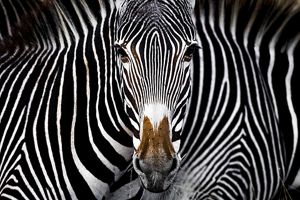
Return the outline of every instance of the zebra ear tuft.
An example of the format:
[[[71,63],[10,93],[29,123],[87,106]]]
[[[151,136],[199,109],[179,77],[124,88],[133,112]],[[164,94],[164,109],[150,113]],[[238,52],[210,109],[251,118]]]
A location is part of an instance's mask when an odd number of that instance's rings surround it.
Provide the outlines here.
[[[115,0],[115,5],[116,9],[120,9],[120,8],[124,3],[126,0]]]
[[[192,9],[196,8],[195,7],[196,0],[189,0],[190,4]]]

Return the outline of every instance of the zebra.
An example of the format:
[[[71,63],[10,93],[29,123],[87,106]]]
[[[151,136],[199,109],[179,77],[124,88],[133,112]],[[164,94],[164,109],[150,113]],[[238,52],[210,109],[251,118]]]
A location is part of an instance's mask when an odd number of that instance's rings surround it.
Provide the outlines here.
[[[131,125],[122,106],[122,101],[118,87],[118,72],[111,57],[114,55],[111,25],[115,18],[115,2],[107,0],[93,1],[74,0],[68,1],[52,0],[38,1],[34,0],[24,1],[1,1],[0,1],[0,180],[0,199],[104,199],[108,194],[113,184],[117,182],[124,173],[131,162],[133,151]]]
[[[190,74],[190,66],[192,54],[197,45],[196,36],[196,31],[191,17],[192,7],[190,4],[184,1],[129,1],[127,2],[120,2],[117,18],[119,19],[115,26],[115,32],[116,38],[115,44],[120,61],[119,65],[121,76],[121,87],[124,98],[124,107],[134,128],[133,141],[135,152],[133,156],[133,165],[135,170],[138,174],[144,187],[148,190],[154,192],[161,192],[167,190],[173,181],[180,165],[180,155],[178,154],[180,143],[180,134],[191,87]]]
[[[299,4],[295,1],[225,1],[199,0],[195,2],[184,0],[110,1],[106,0],[94,1],[73,0],[69,1],[32,1],[1,1],[0,58],[0,197],[11,199],[110,199],[149,198],[186,199],[268,199],[277,198],[281,187],[289,185],[299,187],[295,178],[299,169],[298,126],[297,116],[299,112],[295,92],[299,61],[299,28],[296,23],[299,18]],[[118,189],[118,181],[127,177],[130,162],[139,178],[127,183],[122,182]],[[161,156],[150,154],[145,142],[150,139],[157,142],[160,149],[151,144],[153,152],[160,152]],[[153,61],[146,60],[139,50],[145,48],[149,39],[153,45],[145,52]],[[130,38],[137,33],[139,44],[121,40]],[[159,145],[160,140],[151,136],[159,134],[165,146]],[[171,59],[176,59],[177,64],[168,67]],[[144,76],[130,75],[132,69]],[[139,19],[150,27],[138,26]],[[151,70],[155,77],[150,77],[146,70]],[[169,61],[159,57],[165,53]],[[147,92],[144,86],[150,84],[150,88]],[[140,187],[145,189],[141,198]],[[160,104],[153,104],[153,100],[159,100]],[[157,68],[147,68],[145,63]],[[140,37],[149,33],[149,38]],[[173,56],[176,49],[178,57]],[[137,32],[131,32],[133,26]]]
[[[292,194],[294,188],[299,188],[299,180],[300,176],[298,122],[299,108],[297,104],[296,84],[299,74],[300,30],[297,25],[300,15],[300,6],[298,1],[216,1],[200,0],[195,2],[163,0],[136,1],[124,0],[117,5],[118,19],[116,27],[116,46],[119,57],[119,67],[121,75],[121,87],[124,98],[124,107],[134,128],[133,141],[135,151],[133,157],[133,166],[140,179],[142,187],[146,189],[143,198],[157,199],[275,199]]]

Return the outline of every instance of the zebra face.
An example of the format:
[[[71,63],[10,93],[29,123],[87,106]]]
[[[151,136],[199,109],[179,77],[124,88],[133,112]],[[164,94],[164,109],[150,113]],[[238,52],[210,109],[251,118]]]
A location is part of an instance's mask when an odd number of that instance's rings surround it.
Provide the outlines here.
[[[135,129],[133,140],[135,151],[133,158],[133,165],[135,170],[138,174],[144,187],[150,191],[155,192],[159,192],[167,190],[172,183],[176,175],[180,165],[180,157],[178,154],[180,143],[180,135],[183,125],[185,112],[189,98],[191,89],[190,66],[193,53],[197,43],[195,29],[191,17],[191,4],[183,0],[137,0],[133,1],[125,1],[118,7],[117,16],[117,23],[115,33],[116,40],[115,43],[118,59],[118,64],[120,71],[122,93],[124,98],[124,108],[128,115],[131,122]]]

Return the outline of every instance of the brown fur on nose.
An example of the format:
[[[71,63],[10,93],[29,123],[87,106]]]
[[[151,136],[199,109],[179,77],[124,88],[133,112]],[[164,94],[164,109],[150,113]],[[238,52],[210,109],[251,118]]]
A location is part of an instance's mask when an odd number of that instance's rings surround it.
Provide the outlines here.
[[[152,123],[148,117],[144,117],[143,126],[142,138],[141,143],[137,150],[137,154],[139,158],[139,159],[143,160],[144,159],[150,159],[157,160],[157,161],[166,159],[166,158],[170,160],[172,159],[175,152],[169,136],[169,125],[167,117],[164,117],[159,124],[158,127],[153,127]]]

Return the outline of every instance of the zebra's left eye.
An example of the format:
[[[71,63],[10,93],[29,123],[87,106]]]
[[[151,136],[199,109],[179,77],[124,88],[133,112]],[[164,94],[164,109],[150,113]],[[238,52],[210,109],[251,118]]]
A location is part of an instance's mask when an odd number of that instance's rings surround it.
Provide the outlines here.
[[[117,50],[117,54],[118,54],[122,63],[128,63],[130,61],[129,57],[123,48],[119,47]]]
[[[188,62],[190,62],[192,58],[193,54],[195,50],[195,45],[192,45],[188,47],[184,55],[183,60],[183,61]]]

